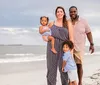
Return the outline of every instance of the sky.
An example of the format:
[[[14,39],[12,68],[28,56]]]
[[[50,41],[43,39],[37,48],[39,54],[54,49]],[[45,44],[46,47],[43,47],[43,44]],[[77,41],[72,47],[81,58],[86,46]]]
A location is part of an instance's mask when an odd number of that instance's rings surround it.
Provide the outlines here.
[[[2,42],[0,42],[0,44],[12,44],[14,43],[19,44],[17,43],[26,44],[31,44],[39,41],[32,37],[36,35],[34,30],[37,29],[37,31],[40,24],[39,20],[40,18],[40,17],[45,15],[49,17],[50,21],[54,21],[55,19],[55,10],[57,6],[63,6],[66,12],[67,18],[69,18],[69,15],[68,10],[70,6],[76,6],[78,8],[78,12],[80,16],[85,18],[88,22],[90,26],[93,33],[94,39],[97,44],[96,40],[99,39],[98,34],[100,31],[100,0],[0,0],[0,32],[0,40],[2,40]],[[37,36],[40,36],[38,33]],[[31,43],[28,42],[29,40]],[[20,40],[24,39],[23,40],[23,41]],[[27,42],[25,42],[26,40]]]

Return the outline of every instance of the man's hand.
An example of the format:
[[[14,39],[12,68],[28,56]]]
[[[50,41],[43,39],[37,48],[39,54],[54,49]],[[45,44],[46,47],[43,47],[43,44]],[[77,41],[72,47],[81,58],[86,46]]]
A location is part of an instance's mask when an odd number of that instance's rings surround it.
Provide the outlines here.
[[[93,41],[92,34],[90,31],[88,34],[87,32],[87,37],[90,43],[89,51],[91,52],[91,55],[94,51],[94,45]]]
[[[94,45],[90,45],[89,50],[91,53],[91,55],[94,51]]]

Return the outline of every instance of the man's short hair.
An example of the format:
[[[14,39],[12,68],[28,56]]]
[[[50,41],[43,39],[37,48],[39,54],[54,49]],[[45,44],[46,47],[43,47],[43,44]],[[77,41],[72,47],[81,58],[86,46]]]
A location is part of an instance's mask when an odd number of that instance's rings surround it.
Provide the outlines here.
[[[71,6],[69,9],[70,12],[71,8],[76,8],[77,11],[77,7],[75,6]]]

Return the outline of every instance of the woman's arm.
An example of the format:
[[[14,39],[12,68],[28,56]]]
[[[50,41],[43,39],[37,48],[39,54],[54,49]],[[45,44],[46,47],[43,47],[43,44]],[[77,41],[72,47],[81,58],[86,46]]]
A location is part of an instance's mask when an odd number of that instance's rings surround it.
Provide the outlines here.
[[[74,38],[73,32],[73,28],[72,23],[69,19],[68,22],[68,26],[69,36],[69,40],[73,42],[74,44],[74,39],[73,36]],[[73,53],[73,48],[71,51],[72,55]]]
[[[70,20],[68,20],[68,28],[69,34],[69,38],[74,44],[73,33],[73,28],[72,24]]]

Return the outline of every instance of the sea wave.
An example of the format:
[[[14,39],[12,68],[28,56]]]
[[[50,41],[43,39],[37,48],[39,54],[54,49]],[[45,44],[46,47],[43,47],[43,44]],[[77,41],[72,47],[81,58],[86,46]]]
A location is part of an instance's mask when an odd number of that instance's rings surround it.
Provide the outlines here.
[[[85,53],[85,55],[98,55],[96,56],[100,55],[100,52],[94,52],[93,54],[89,53]]]
[[[34,56],[36,55],[32,53],[28,53],[24,54],[23,53],[19,54],[5,54],[5,56]]]
[[[43,55],[36,55],[31,53],[22,54],[22,53],[21,54],[5,54],[5,56],[6,56],[5,58],[2,58],[0,59],[0,63],[33,62],[33,61],[43,61],[43,60],[46,60],[46,54],[43,54]],[[89,55],[90,56],[90,55],[93,55],[93,56],[99,56],[100,55],[100,52],[96,52],[92,54],[91,53],[85,53],[85,56],[88,56]],[[12,56],[13,56],[13,57]],[[7,58],[6,57],[7,57]]]
[[[22,55],[22,54],[17,54],[17,55],[24,56],[24,57],[15,57],[15,58],[3,58],[3,59],[0,59],[0,63],[34,62],[33,61],[42,61],[42,60],[46,60],[46,58],[45,55],[35,56],[34,57],[31,56],[31,57],[27,56],[25,57],[24,55],[26,54]],[[15,55],[13,54],[14,56],[16,56],[16,54]],[[11,55],[11,54],[10,54]],[[27,54],[26,55],[27,55]],[[29,55],[29,54],[28,54]],[[7,56],[8,56],[8,55]]]

